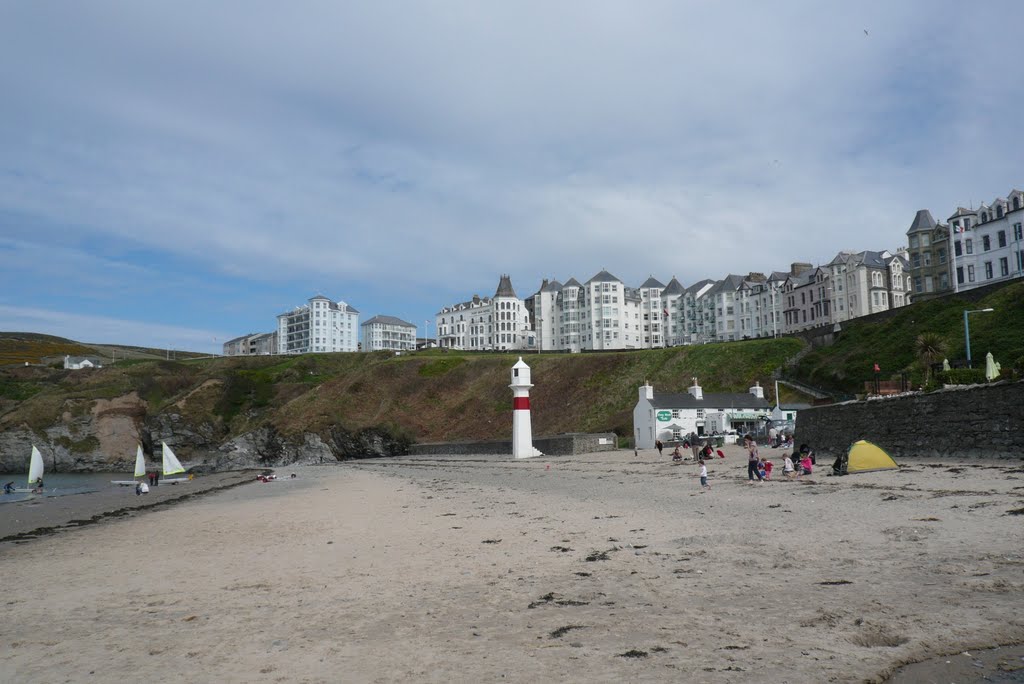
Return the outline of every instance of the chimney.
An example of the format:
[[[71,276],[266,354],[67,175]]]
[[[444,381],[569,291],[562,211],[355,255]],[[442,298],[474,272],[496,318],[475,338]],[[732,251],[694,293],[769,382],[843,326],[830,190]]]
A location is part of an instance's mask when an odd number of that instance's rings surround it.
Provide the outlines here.
[[[689,387],[687,391],[692,396],[699,401],[703,401],[702,389],[699,385],[696,377],[693,377],[693,386]]]
[[[758,380],[756,381],[754,386],[749,388],[749,393],[750,393],[757,398],[762,399],[764,398],[763,389],[760,385]]]
[[[653,400],[653,388],[650,384],[645,381],[645,385],[641,386],[639,389],[639,398],[644,401],[645,399],[649,401]]]

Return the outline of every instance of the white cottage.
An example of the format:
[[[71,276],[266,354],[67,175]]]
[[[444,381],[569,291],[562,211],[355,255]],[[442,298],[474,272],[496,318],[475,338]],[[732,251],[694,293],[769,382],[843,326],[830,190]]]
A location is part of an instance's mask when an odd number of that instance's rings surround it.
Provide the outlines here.
[[[656,439],[663,442],[680,441],[688,434],[695,433],[699,436],[732,429],[741,432],[752,431],[770,415],[771,407],[763,394],[763,388],[757,383],[746,393],[704,393],[694,377],[693,384],[685,394],[673,393],[655,393],[653,386],[647,383],[639,388],[639,399],[634,410],[634,437],[637,448],[644,449],[654,448]]]

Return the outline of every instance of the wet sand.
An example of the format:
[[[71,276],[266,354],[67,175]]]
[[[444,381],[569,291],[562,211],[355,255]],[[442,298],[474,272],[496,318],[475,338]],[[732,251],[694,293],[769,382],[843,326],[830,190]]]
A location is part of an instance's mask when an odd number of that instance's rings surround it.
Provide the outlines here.
[[[190,499],[196,496],[255,481],[258,470],[217,473],[199,476],[186,483],[165,483],[151,488],[148,494],[137,496],[133,486],[110,485],[98,491],[54,497],[41,497],[4,504],[0,511],[0,550],[6,544],[23,542],[47,535],[113,518],[131,515],[150,508],[168,505]]]
[[[1024,549],[1021,545],[1024,470],[1018,462],[969,463],[909,462],[899,471],[750,484],[738,448],[710,465],[712,491],[701,492],[694,466],[631,451],[515,462],[485,457],[388,459],[297,469],[301,478],[234,488],[176,506],[0,548],[0,575],[13,587],[0,628],[0,670],[20,681],[134,680],[163,681],[439,682],[544,681],[880,682],[903,663],[989,646],[1024,642]]]

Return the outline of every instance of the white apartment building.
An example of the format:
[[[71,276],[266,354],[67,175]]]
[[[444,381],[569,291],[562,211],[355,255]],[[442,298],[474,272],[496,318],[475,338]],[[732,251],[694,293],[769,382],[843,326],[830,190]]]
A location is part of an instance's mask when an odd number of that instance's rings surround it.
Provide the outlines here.
[[[342,301],[334,302],[320,294],[309,299],[308,303],[292,310],[278,315],[278,354],[296,354],[326,352],[353,352],[358,351],[359,311]]]
[[[959,207],[949,219],[949,228],[953,242],[953,257],[951,265],[955,274],[955,290],[960,291],[1024,276],[1024,192],[1015,189],[1010,192],[1007,198],[996,198],[991,205],[982,204],[977,210],[970,210]]]
[[[377,315],[361,324],[364,351],[411,351],[416,349],[416,335],[417,329],[415,325],[391,316]]]
[[[686,330],[685,307],[686,289],[674,275],[661,293],[664,314],[663,331],[666,346],[678,346],[686,343]]]
[[[642,348],[641,297],[638,289],[626,287],[623,282],[606,270],[602,270],[587,282],[584,288],[584,306],[580,333],[581,349],[592,350],[633,349]]]
[[[901,248],[895,255],[887,251],[840,252],[826,267],[830,284],[830,310],[832,322],[840,322],[909,304],[912,287],[906,250]]]
[[[751,338],[778,337],[785,331],[782,317],[783,307],[783,287],[789,274],[782,272],[773,272],[764,279],[750,277],[741,293],[744,298],[744,316],[749,316],[748,333]]]
[[[501,275],[494,298],[482,298],[476,295],[469,301],[445,307],[435,315],[438,346],[451,349],[483,351],[500,350],[520,350],[533,348],[535,342],[529,313],[523,301],[517,297],[508,275]]]
[[[662,296],[666,286],[652,276],[639,287],[641,316],[643,325],[642,348],[659,348],[667,346],[666,342],[665,329],[668,324],[669,314],[667,303],[663,300]]]

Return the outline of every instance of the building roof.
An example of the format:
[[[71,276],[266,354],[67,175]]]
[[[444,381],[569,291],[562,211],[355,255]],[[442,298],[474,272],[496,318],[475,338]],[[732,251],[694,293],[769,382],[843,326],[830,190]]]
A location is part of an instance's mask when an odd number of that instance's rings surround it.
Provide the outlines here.
[[[967,209],[959,205],[954,213],[946,220],[952,220],[964,216],[976,217],[978,212],[972,209]]]
[[[704,279],[686,288],[686,292],[695,296],[699,296],[704,293],[705,293],[708,288],[714,286],[715,281],[710,279]]]
[[[663,296],[680,295],[684,293],[685,289],[674,275],[669,283],[664,289],[662,293]]]
[[[540,289],[540,292],[556,292],[561,290],[563,286],[559,281],[555,280],[551,280],[550,282],[545,282]]]
[[[713,288],[706,293],[709,295],[716,295],[723,292],[733,292],[739,290],[744,281],[744,277],[731,274],[726,276],[723,280],[717,282]]]
[[[505,297],[518,298],[511,284],[510,276],[504,273],[500,278],[498,286],[494,296],[495,298],[500,297]]]
[[[570,278],[562,287],[561,289],[569,288],[570,287],[581,288],[584,286],[574,278]]]
[[[656,279],[652,275],[639,287],[642,289],[648,289],[653,288],[664,289],[665,285]]]
[[[588,285],[592,283],[613,282],[617,282],[621,283],[622,281],[610,273],[606,270],[602,270],[597,274],[587,281]]]
[[[934,229],[936,227],[936,223],[929,210],[925,209],[917,210],[913,223],[906,233],[908,234],[921,231]]]
[[[767,399],[759,398],[749,393],[703,393],[703,400],[698,400],[692,395],[688,393],[655,393],[651,405],[658,409],[698,408],[706,409],[743,408],[772,408]]]
[[[372,324],[395,325],[412,328],[416,328],[417,326],[392,316],[382,315],[377,315],[360,324],[363,326],[367,326]]]

